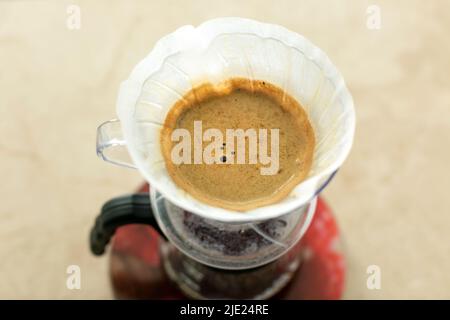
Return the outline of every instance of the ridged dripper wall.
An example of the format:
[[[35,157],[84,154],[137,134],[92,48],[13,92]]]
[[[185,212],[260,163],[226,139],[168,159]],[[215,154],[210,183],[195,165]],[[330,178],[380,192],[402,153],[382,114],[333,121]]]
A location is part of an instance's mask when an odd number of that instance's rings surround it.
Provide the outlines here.
[[[151,53],[135,67],[129,79],[122,84],[117,103],[117,110],[133,161],[149,183],[173,203],[189,211],[214,220],[237,222],[262,220],[279,216],[305,204],[312,199],[320,188],[341,165],[349,153],[353,139],[355,124],[353,102],[342,77],[324,53],[305,38],[280,26],[261,23],[252,20],[237,18],[221,18],[208,21],[198,27],[184,26],[158,41]],[[195,199],[174,184],[166,171],[159,144],[159,133],[167,113],[173,104],[194,87],[205,82],[216,84],[232,77],[243,77],[268,81],[282,88],[301,103],[307,112],[315,130],[316,144],[313,164],[309,177],[295,188],[288,197],[278,203],[244,212],[233,212],[207,205]]]

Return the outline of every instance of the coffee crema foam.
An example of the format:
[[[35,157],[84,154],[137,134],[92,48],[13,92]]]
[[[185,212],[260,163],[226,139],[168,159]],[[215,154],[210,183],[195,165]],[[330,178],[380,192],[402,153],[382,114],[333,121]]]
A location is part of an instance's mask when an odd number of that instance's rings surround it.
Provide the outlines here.
[[[315,145],[314,131],[305,111],[297,101],[276,86],[265,81],[240,78],[233,78],[216,85],[205,83],[194,88],[173,105],[166,117],[160,136],[161,148],[167,171],[176,184],[195,198],[210,205],[238,211],[244,211],[278,202],[288,195],[294,187],[306,178],[311,168]],[[278,135],[276,173],[263,175],[261,169],[267,168],[270,164],[258,162],[251,164],[249,148],[252,142],[249,136],[245,136],[245,163],[237,164],[236,157],[238,139],[234,138],[233,148],[223,140],[223,154],[217,155],[218,163],[195,163],[194,158],[194,123],[198,124],[201,120],[203,133],[209,129],[218,129],[225,138],[227,130],[234,129],[268,131],[267,154],[274,155],[276,150],[272,150],[271,139],[275,131]],[[173,140],[173,133],[180,129],[186,129],[192,138],[191,151],[187,154],[192,158],[189,163],[173,163],[172,152],[179,142]],[[211,142],[203,142],[201,146],[203,152]],[[262,149],[258,147],[257,156]]]

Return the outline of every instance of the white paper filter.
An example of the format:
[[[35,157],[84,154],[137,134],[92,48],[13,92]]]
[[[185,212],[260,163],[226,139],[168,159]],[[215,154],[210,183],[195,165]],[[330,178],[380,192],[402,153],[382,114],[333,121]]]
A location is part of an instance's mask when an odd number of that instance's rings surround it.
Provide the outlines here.
[[[221,18],[208,21],[197,27],[185,26],[159,40],[150,54],[135,67],[128,79],[121,84],[117,105],[117,111],[131,158],[147,181],[170,201],[184,209],[215,220],[234,222],[256,221],[279,216],[303,205],[312,199],[320,188],[341,165],[348,154],[352,144],[355,125],[353,102],[342,77],[324,53],[302,36],[283,27],[240,18]],[[297,186],[287,198],[275,204],[243,212],[236,212],[208,205],[195,199],[174,184],[167,172],[159,145],[161,127],[169,110],[180,98],[194,87],[205,82],[218,83],[233,77],[241,77],[267,81],[278,86],[300,102],[307,112],[315,130],[316,142],[313,165],[308,178]]]

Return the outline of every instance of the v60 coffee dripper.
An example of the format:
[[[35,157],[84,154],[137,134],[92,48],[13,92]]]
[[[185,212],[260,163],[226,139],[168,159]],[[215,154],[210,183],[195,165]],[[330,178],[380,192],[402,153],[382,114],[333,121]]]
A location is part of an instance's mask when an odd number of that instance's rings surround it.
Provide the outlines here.
[[[345,159],[351,147],[354,132],[355,120],[352,100],[341,76],[323,52],[301,36],[282,27],[239,18],[213,19],[197,27],[185,26],[160,40],[150,54],[136,66],[129,79],[121,85],[117,105],[118,120],[107,121],[98,128],[97,153],[106,161],[138,169],[151,186],[150,193],[136,194],[113,199],[104,205],[91,234],[91,250],[100,255],[118,226],[131,223],[142,223],[154,226],[168,241],[160,245],[162,263],[166,273],[186,296],[194,298],[269,298],[286,285],[300,264],[300,257],[289,252],[304,234],[314,214],[317,196],[332,178]],[[214,84],[235,77],[264,80],[280,87],[303,105],[314,128],[317,142],[311,171],[307,179],[295,187],[288,197],[277,203],[244,212],[237,212],[211,206],[196,200],[175,185],[166,171],[159,144],[159,133],[166,114],[173,104],[196,85],[208,82]]]

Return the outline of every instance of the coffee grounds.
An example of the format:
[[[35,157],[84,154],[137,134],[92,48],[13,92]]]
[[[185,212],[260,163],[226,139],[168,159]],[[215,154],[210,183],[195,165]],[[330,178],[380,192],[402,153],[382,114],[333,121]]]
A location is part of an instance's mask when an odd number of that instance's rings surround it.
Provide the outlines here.
[[[236,256],[253,253],[262,248],[273,243],[251,228],[243,228],[237,231],[226,230],[209,223],[205,219],[185,211],[183,221],[185,229],[191,236],[199,241],[204,245],[221,252],[226,255]],[[286,226],[286,221],[279,219],[273,219],[258,224],[255,226],[270,238],[277,239],[283,234],[283,230]]]

